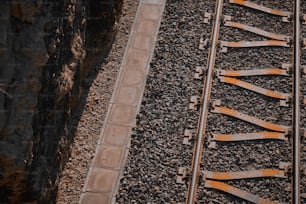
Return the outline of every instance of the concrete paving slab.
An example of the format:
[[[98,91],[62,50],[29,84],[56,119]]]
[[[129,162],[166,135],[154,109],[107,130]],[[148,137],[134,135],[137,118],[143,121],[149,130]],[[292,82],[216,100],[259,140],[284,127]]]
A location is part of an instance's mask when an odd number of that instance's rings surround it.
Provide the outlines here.
[[[132,105],[136,106],[139,102],[140,90],[138,87],[133,87],[119,86],[114,99],[114,103],[123,104]]]
[[[100,145],[97,151],[95,159],[93,166],[95,168],[104,168],[108,169],[119,170],[122,164],[123,158],[125,151],[125,147],[119,146],[114,146],[108,145],[102,144],[104,145]]]
[[[140,50],[132,48],[129,48],[128,52],[127,52],[125,68],[128,69],[135,69],[144,70],[147,68],[147,64],[149,59],[149,52],[144,50]]]
[[[81,199],[80,204],[98,204],[109,203],[111,200],[111,194],[103,193],[86,193],[82,195]]]
[[[89,192],[112,192],[116,184],[118,176],[118,171],[100,168],[92,168],[90,172],[89,177],[87,183],[87,187],[86,191]]]
[[[162,6],[160,5],[153,4],[149,4],[143,3],[140,8],[139,15],[138,19],[142,19],[155,20],[159,20],[162,14]]]
[[[144,83],[145,77],[143,71],[135,69],[128,69],[124,71],[121,77],[120,86],[140,87],[142,87]]]
[[[110,113],[108,122],[115,124],[123,125],[134,126],[135,125],[135,121],[136,109],[134,106],[123,104],[113,104]]]
[[[166,3],[166,0],[141,0],[142,3],[154,4],[163,5]]]
[[[157,21],[151,20],[139,20],[139,22],[137,22],[136,26],[135,31],[139,33],[143,33],[147,35],[151,35],[155,33],[157,25]]]
[[[105,129],[105,131],[103,135],[104,136],[103,141],[104,144],[107,144],[121,146],[128,146],[129,139],[131,128],[132,127],[124,126],[120,125],[108,124]]]
[[[149,51],[153,45],[154,41],[153,42],[153,37],[145,34],[143,33],[134,33],[135,37],[134,35],[132,42],[132,47],[137,49],[146,50],[144,51]]]

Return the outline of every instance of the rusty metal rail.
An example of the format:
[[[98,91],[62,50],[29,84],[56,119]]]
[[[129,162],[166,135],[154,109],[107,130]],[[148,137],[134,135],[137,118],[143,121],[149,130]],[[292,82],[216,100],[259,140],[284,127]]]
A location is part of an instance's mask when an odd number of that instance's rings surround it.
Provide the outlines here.
[[[245,76],[254,76],[271,75],[278,75],[289,76],[288,69],[272,68],[266,68],[268,69],[263,69],[245,70],[241,70],[237,71],[235,70],[217,70],[217,75],[220,76],[240,77]]]
[[[202,97],[192,96],[190,100],[189,108],[195,110],[200,109],[200,116],[197,131],[185,129],[183,143],[191,146],[194,137],[194,149],[192,162],[190,172],[184,167],[179,167],[178,172],[177,183],[186,183],[186,177],[190,177],[188,188],[186,204],[192,204],[196,202],[197,192],[197,188],[199,181],[199,175],[201,174],[205,188],[211,188],[228,193],[253,203],[262,204],[278,204],[280,202],[267,199],[230,185],[225,181],[241,179],[251,179],[269,177],[288,179],[288,169],[290,169],[289,175],[293,174],[292,203],[300,203],[300,191],[299,187],[300,173],[299,162],[300,124],[299,113],[300,109],[299,105],[300,73],[300,10],[300,0],[296,0],[295,9],[295,17],[294,22],[295,34],[293,38],[286,35],[274,33],[240,23],[231,21],[231,16],[224,16],[225,26],[236,28],[254,33],[267,38],[269,40],[255,41],[241,41],[237,42],[219,41],[219,35],[223,5],[223,0],[216,0],[216,8],[214,16],[214,22],[206,72],[202,93]],[[272,98],[279,99],[282,106],[289,106],[288,102],[292,97],[294,108],[294,123],[292,127],[274,123],[240,112],[236,110],[221,106],[221,100],[214,100],[210,112],[229,116],[266,129],[267,131],[247,133],[226,134],[216,133],[207,133],[208,148],[216,148],[217,141],[225,145],[231,142],[258,140],[277,140],[280,142],[288,142],[293,128],[293,158],[292,163],[286,162],[281,162],[279,169],[264,169],[233,172],[214,172],[200,169],[204,143],[204,136],[206,132],[207,117],[209,111],[210,97],[214,72],[218,78],[222,82],[235,85],[240,87]],[[232,70],[214,69],[216,57],[218,41],[220,42],[221,52],[226,52],[228,48],[272,47],[288,47],[292,46],[292,38],[294,43],[294,64],[284,64],[280,67],[273,67],[262,69]],[[239,79],[237,77],[254,76],[291,76],[294,71],[294,98],[289,94],[263,88]],[[288,22],[292,17],[292,13],[273,9],[244,0],[229,0],[230,4],[235,4],[264,12],[273,15],[280,16],[284,22]],[[204,67],[196,67],[195,79],[204,79]],[[208,40],[201,39],[199,49],[203,49],[208,44]],[[207,23],[213,14],[208,15],[205,15]]]
[[[291,127],[276,124],[266,121],[262,120],[252,116],[239,112],[236,110],[224,107],[221,107],[221,100],[215,100],[213,104],[213,108],[215,108],[210,112],[217,113],[227,115],[233,117],[247,122],[273,131],[282,132],[287,134],[290,128]]]
[[[266,199],[262,198],[258,196],[245,191],[227,184],[219,181],[233,180],[242,179],[247,179],[269,177],[273,177],[282,178],[286,179],[287,177],[288,168],[289,164],[285,162],[280,162],[279,167],[281,169],[266,169],[254,170],[235,172],[218,172],[206,171],[202,171],[203,179],[205,183],[205,188],[211,188],[219,190],[233,195],[249,201],[253,203],[262,204],[272,203],[275,204],[279,204],[279,202]]]
[[[290,17],[291,17],[291,13],[290,12],[286,12],[275,9],[273,9],[260,5],[247,1],[243,0],[230,0],[230,3],[236,4],[247,7],[261,11],[267,13],[274,15],[283,17],[283,21],[288,22]]]
[[[276,91],[274,91],[260,87],[257,86],[247,82],[230,77],[226,77],[218,76],[218,79],[222,82],[235,85],[252,91],[272,98],[280,99],[281,103],[281,105],[286,106],[287,102],[289,101],[289,97],[290,95],[285,93],[281,93]]]
[[[294,97],[293,120],[293,162],[292,160],[293,168],[293,187],[292,191],[293,191],[292,199],[293,203],[300,203],[300,70],[300,58],[301,54],[300,52],[301,48],[300,41],[300,15],[301,17],[300,10],[300,4],[301,4],[300,0],[295,0],[295,8],[294,31],[294,92]]]
[[[282,140],[287,141],[288,139],[285,133],[275,132],[257,132],[255,133],[247,133],[229,134],[212,134],[212,137],[209,139],[212,141],[229,142],[238,141],[257,140],[269,139],[272,140],[272,139],[277,140]]]
[[[242,48],[261,47],[290,47],[289,43],[285,41],[275,40],[264,40],[262,41],[241,41],[237,42],[231,41],[220,41],[221,49],[222,52],[227,52],[227,49],[228,47],[233,48]]]
[[[279,202],[273,201],[268,200],[256,195],[250,193],[244,190],[242,190],[227,184],[222,182],[206,179],[204,180],[205,184],[205,187],[208,188],[216,189],[233,195],[241,198],[245,200],[249,201],[253,203],[260,204],[279,204]]]
[[[229,21],[230,20],[225,20],[225,24],[223,25],[236,28],[254,33],[264,37],[270,38],[276,40],[289,42],[291,37],[283,35],[279,34],[272,33],[258,28],[249,26],[241,23]]]
[[[206,178],[216,180],[228,180],[247,179],[251,178],[268,177],[272,177],[287,178],[285,170],[271,169],[264,169],[260,170],[254,170],[235,172],[218,172],[206,171],[202,171],[202,173],[205,177]]]
[[[215,17],[215,21],[213,29],[212,38],[212,42],[208,60],[207,75],[203,89],[203,104],[201,109],[201,113],[196,144],[194,154],[191,170],[191,181],[188,187],[187,203],[192,204],[195,202],[198,182],[199,172],[200,166],[203,147],[203,140],[206,129],[209,101],[210,103],[210,96],[214,70],[215,60],[217,49],[221,19],[222,12],[223,6],[223,0],[217,0],[216,6]]]
[[[219,181],[221,181],[243,179],[262,178],[266,177],[287,178],[288,168],[289,164],[286,162],[280,162],[279,169],[264,169],[244,171],[234,172],[222,172],[202,171],[206,189],[207,188],[211,188],[219,190],[233,195],[253,203],[262,204],[271,203],[278,204],[279,202],[266,199],[262,198],[258,196],[245,191],[227,184]]]

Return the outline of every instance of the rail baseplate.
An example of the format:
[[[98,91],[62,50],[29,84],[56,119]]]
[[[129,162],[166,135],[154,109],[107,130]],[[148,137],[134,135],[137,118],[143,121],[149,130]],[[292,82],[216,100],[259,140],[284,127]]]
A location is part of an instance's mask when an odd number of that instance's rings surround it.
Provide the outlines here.
[[[193,110],[197,110],[200,100],[200,97],[196,96],[191,96],[189,105],[189,109]]]
[[[201,66],[197,66],[195,71],[194,78],[195,79],[202,79],[204,74],[204,70],[205,68]]]
[[[186,181],[185,180],[187,173],[187,169],[184,167],[179,167],[177,171],[176,183],[183,184],[185,184]]]
[[[209,41],[208,39],[200,38],[199,47],[200,50],[204,50],[204,48],[208,45]]]
[[[213,17],[213,14],[209,12],[205,12],[204,17],[204,23],[209,24],[210,24]]]
[[[185,129],[184,132],[183,144],[190,145],[191,145],[191,140],[192,140],[195,133],[195,131],[190,129]]]

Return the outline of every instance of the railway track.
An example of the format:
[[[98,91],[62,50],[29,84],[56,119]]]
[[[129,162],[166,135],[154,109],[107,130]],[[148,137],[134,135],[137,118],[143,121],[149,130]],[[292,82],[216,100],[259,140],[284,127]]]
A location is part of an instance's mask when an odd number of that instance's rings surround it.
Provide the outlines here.
[[[265,4],[242,0],[216,0],[215,14],[205,13],[205,21],[213,26],[211,39],[201,39],[199,48],[203,50],[206,45],[210,49],[206,68],[197,66],[195,78],[204,80],[202,96],[191,96],[189,108],[200,111],[198,126],[196,130],[185,129],[184,144],[194,144],[193,160],[189,171],[184,167],[178,169],[177,183],[188,183],[188,187],[186,203],[206,203],[216,201],[224,203],[230,202],[269,203],[301,203],[300,177],[301,129],[300,109],[301,101],[300,91],[301,65],[301,33],[300,29],[302,20],[299,0],[281,2],[288,7],[275,8],[267,2]],[[263,21],[267,21],[266,26]]]

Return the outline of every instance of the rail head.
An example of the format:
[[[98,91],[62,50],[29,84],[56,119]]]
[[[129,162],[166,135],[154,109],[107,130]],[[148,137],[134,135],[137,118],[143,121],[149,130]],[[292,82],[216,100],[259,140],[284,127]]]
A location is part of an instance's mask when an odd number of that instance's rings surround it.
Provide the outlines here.
[[[206,122],[208,113],[208,109],[210,98],[211,88],[213,79],[212,79],[214,71],[215,60],[219,35],[220,26],[221,22],[221,18],[223,7],[223,0],[217,0],[216,3],[215,18],[215,22],[213,27],[212,38],[212,42],[211,46],[208,60],[207,75],[204,86],[203,91],[203,105],[201,109],[200,120],[200,125],[198,130],[197,139],[195,146],[194,157],[193,156],[191,179],[189,186],[188,185],[187,201],[186,203],[190,204],[194,203],[196,199],[197,187],[198,182],[201,159],[203,147],[203,139],[206,129]]]

